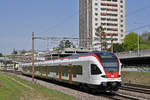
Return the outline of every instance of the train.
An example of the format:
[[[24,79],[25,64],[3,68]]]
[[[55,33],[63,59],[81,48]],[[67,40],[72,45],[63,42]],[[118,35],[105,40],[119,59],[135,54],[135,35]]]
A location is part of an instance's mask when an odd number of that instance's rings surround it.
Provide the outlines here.
[[[58,81],[59,82],[64,82],[66,83],[78,85],[80,88],[97,91],[100,92],[113,91],[117,91],[121,85],[122,84],[121,77],[121,65],[120,61],[117,56],[110,52],[109,52],[96,51],[87,53],[79,54],[74,54],[70,56],[58,59],[53,60],[49,60],[36,62],[34,64],[34,75],[37,77],[49,79]],[[23,63],[25,64],[21,64],[21,71],[23,74],[32,75],[32,63]]]

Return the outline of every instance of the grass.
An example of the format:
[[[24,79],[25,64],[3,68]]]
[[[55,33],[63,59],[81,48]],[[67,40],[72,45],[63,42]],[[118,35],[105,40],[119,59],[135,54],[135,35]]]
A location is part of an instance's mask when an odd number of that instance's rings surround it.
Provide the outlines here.
[[[150,87],[150,72],[140,72],[130,71],[126,72],[128,71],[123,71],[122,74],[122,78],[123,82],[133,83],[138,84],[145,85],[149,85]]]
[[[76,99],[70,96],[68,96],[60,92],[46,88],[38,84],[33,84],[29,82],[23,80],[17,77],[6,74],[0,73],[0,100],[76,100]]]

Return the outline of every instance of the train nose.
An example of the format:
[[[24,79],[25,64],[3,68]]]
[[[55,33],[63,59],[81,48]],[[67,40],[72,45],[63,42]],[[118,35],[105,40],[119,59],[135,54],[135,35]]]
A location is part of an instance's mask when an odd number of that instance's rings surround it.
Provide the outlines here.
[[[106,87],[107,86],[107,82],[103,82],[102,85],[102,86]]]
[[[106,87],[109,86],[107,87],[112,87],[121,86],[121,84],[117,82],[104,82],[103,81],[102,86]]]
[[[117,83],[116,82],[112,82],[111,85],[113,87],[117,85]]]
[[[108,90],[117,91],[121,85],[119,82],[103,82],[102,85],[103,89]]]

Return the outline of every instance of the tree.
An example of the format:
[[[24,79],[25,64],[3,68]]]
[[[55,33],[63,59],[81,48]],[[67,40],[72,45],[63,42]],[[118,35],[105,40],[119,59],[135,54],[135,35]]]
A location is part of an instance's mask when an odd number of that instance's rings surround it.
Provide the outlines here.
[[[13,50],[12,54],[16,55],[17,54],[19,53],[14,49]]]
[[[0,55],[1,58],[3,56],[1,52]]]
[[[133,32],[132,32],[127,35],[126,36],[124,40],[124,45],[126,46],[125,50],[128,51],[132,50],[131,51],[137,50],[138,44],[137,45],[138,39],[138,34]]]
[[[148,35],[148,40],[150,43],[150,32]]]
[[[23,51],[22,49],[20,53],[22,54],[25,54],[27,51],[23,49]]]
[[[96,30],[95,36],[96,34],[95,40],[99,42],[95,44],[93,44],[97,46],[98,44],[100,46],[100,50],[106,49],[107,47],[107,43],[106,36],[104,30],[102,26],[99,26]]]
[[[144,32],[143,34],[142,32],[141,38],[146,41],[149,40],[150,40],[150,32]]]
[[[72,42],[71,42],[68,40],[66,40],[65,43],[65,48],[69,48],[73,47],[74,48],[75,47]]]
[[[59,46],[58,45],[59,50],[64,50],[65,46],[65,40],[61,40],[63,41],[60,41]]]
[[[61,40],[58,46],[59,47],[54,48],[54,51],[63,50],[66,48],[75,48],[75,47],[72,42],[71,42],[68,40],[62,40],[62,42]]]
[[[140,47],[141,51],[143,49],[150,49],[150,32],[146,32],[142,33],[142,34],[140,38]]]
[[[125,51],[125,45],[123,44],[115,43],[117,44],[113,44],[113,51],[114,53],[118,52],[122,52]]]

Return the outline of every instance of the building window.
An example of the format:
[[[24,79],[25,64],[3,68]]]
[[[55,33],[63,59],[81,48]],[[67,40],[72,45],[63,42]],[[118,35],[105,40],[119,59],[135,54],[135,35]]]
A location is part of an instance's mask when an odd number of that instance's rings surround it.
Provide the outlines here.
[[[107,19],[105,18],[101,18],[101,20],[105,21]]]
[[[95,26],[98,26],[98,23],[95,23]]]
[[[118,19],[116,19],[108,18],[107,21],[118,21]]]
[[[96,17],[98,14],[99,13],[95,13]]]
[[[101,3],[102,6],[109,6],[114,7],[118,7],[118,4],[108,3]]]
[[[122,13],[123,13],[123,10],[119,11]]]
[[[98,4],[99,3],[95,3],[96,7]]]
[[[105,23],[101,23],[102,26],[105,26],[107,24]]]
[[[107,26],[118,26],[118,24],[108,23],[107,22]]]
[[[107,28],[107,31],[118,31],[118,29],[116,28]]]
[[[117,0],[112,0],[113,2],[117,2]]]
[[[98,11],[98,8],[95,8],[96,11]]]
[[[125,35],[121,34],[121,38],[122,37]]]
[[[95,21],[98,21],[98,18],[95,18]]]

